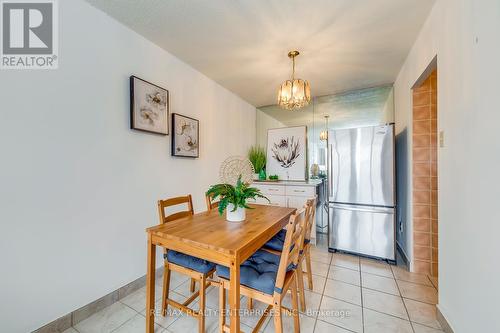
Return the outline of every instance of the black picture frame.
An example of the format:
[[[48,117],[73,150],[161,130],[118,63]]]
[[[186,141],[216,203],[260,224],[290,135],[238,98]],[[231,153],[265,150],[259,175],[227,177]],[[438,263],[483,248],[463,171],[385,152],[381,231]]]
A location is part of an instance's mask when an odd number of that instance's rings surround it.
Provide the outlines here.
[[[176,113],[172,113],[171,128],[172,133],[171,137],[171,156],[179,157],[194,158],[199,158],[200,145],[199,140],[199,121],[200,120]],[[189,134],[179,133],[177,126],[181,120],[189,122],[191,124],[195,125],[196,128],[194,132]],[[191,140],[196,146],[195,153],[191,153],[187,150],[183,150],[179,147],[182,143],[178,141],[187,137],[188,142],[184,146],[189,146],[188,141]],[[191,136],[195,135],[195,137]]]
[[[133,75],[129,77],[130,95],[130,128],[134,130],[139,131],[161,135],[169,135],[169,120],[170,116],[169,109],[169,91],[161,86],[157,85]],[[140,119],[136,115],[143,110],[137,110],[138,99],[144,99],[144,97],[137,91],[138,87],[138,83],[150,89],[157,89],[160,93],[165,94],[165,110],[162,110],[163,104],[161,100],[158,104],[161,106],[154,110],[159,112],[161,121],[161,124],[159,124],[160,130],[154,130],[154,127],[148,128],[147,124],[139,124]],[[148,103],[143,100],[142,103]]]

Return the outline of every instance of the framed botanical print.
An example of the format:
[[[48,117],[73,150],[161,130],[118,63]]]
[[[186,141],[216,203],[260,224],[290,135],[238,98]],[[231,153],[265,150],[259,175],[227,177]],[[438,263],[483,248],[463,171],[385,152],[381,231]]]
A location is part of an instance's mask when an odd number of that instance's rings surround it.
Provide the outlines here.
[[[168,122],[169,116],[169,95],[168,90],[147,81],[141,79],[135,76],[130,76],[130,107],[131,129],[152,133],[164,135],[169,135],[169,130]]]
[[[279,179],[283,180],[298,181],[303,181],[307,179],[306,165],[307,161],[307,130],[306,126],[299,126],[295,127],[290,127],[271,129],[268,130],[267,143],[267,156],[266,173],[269,175],[278,175]]]
[[[172,130],[171,153],[172,156],[187,157],[195,158],[199,157],[199,121],[193,118],[174,113],[172,115]]]

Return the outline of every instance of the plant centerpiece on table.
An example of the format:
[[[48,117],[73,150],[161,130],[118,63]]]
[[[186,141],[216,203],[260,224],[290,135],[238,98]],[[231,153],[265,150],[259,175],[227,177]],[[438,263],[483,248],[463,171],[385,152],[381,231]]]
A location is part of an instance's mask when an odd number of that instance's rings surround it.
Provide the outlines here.
[[[226,209],[226,219],[231,222],[239,222],[244,221],[246,217],[246,213],[245,209],[253,209],[247,205],[247,200],[250,199],[262,198],[269,201],[269,199],[262,194],[259,189],[250,186],[250,184],[242,181],[240,174],[235,186],[226,183],[213,185],[206,193],[207,196],[211,196],[215,200],[220,197],[218,209],[220,216]]]
[[[263,148],[259,146],[252,146],[249,150],[248,154],[248,158],[251,162],[254,168],[254,170],[256,174],[254,178],[255,179],[265,180],[266,178],[265,169],[264,169],[266,165],[266,154]]]

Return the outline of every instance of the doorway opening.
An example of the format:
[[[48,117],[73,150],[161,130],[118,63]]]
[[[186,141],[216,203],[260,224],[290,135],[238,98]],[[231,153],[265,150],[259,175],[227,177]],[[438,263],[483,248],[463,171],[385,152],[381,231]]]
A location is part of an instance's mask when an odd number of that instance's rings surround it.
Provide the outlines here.
[[[413,99],[413,116],[412,120],[413,136],[412,154],[413,158],[413,186],[412,190],[413,202],[413,271],[417,273],[426,274],[437,279],[438,273],[438,163],[437,159],[438,139],[437,123],[438,119],[437,105],[437,62],[434,60],[412,89]]]

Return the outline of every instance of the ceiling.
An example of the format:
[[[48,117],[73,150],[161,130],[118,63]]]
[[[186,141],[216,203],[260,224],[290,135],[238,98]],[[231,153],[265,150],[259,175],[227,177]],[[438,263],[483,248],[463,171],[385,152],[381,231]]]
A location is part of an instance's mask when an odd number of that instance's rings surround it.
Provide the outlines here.
[[[310,81],[313,96],[322,96],[341,91],[380,85],[394,82],[397,74],[435,0],[86,0],[91,4],[107,13],[257,107],[276,103],[277,89],[280,83],[291,75],[291,63],[287,57],[288,50],[297,49],[302,53],[297,59],[296,76]]]
[[[311,104],[296,112],[291,112],[274,105],[259,108],[259,110],[283,124],[285,126],[307,126],[309,131],[315,131],[315,139],[318,139],[319,132],[325,128],[325,116],[329,115],[329,129],[332,130],[346,128],[352,128],[379,125],[394,122],[393,86],[382,86],[378,87],[357,90],[314,98]]]

